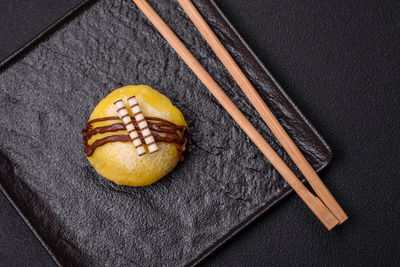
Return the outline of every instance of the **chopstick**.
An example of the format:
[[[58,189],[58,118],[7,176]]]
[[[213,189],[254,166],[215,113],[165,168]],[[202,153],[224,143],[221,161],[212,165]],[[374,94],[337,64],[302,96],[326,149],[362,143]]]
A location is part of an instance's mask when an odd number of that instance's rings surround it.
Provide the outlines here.
[[[259,149],[274,167],[288,183],[323,224],[329,230],[338,224],[338,220],[322,202],[318,197],[314,196],[296,176],[250,122],[246,118],[243,114],[224,92],[222,89],[204,68],[186,47],[183,43],[145,0],[132,0],[143,13],[194,73],[203,83],[217,100]]]
[[[315,192],[327,207],[333,213],[340,223],[343,223],[348,217],[344,211],[333,196],[312,167],[290,137],[255,89],[232,57],[215,34],[190,0],[177,0],[180,5],[183,9],[212,49],[242,90],[270,129],[307,180]]]

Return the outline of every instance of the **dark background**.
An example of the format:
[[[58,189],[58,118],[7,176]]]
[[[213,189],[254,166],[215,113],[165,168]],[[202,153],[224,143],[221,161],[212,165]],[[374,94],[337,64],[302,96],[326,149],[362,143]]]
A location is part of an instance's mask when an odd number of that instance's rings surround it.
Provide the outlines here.
[[[255,266],[264,265],[281,266],[294,265],[353,266],[400,265],[400,141],[400,1],[321,1],[216,0],[218,5],[295,102],[332,147],[335,155],[331,165],[321,174],[328,186],[350,216],[349,220],[329,233],[307,210],[305,206],[297,196],[293,195],[275,207],[227,243],[204,262],[204,266]],[[0,0],[0,62],[9,56],[80,2],[76,0],[30,0]],[[55,264],[4,196],[0,193],[0,266],[45,266]]]

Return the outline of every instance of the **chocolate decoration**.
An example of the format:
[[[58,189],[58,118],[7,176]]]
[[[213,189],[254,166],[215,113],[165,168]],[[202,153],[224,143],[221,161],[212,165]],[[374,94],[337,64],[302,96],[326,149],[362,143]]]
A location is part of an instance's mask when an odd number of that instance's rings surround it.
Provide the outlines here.
[[[138,155],[140,157],[146,154],[146,151],[140,138],[133,123],[128,111],[125,106],[124,102],[121,98],[113,104],[118,115],[123,124],[128,132],[131,139]]]
[[[156,152],[159,150],[153,135],[152,134],[148,126],[148,124],[142,112],[139,104],[135,96],[133,96],[127,99],[127,100],[132,112],[134,114],[135,119],[144,138],[145,143],[147,146],[148,150],[151,154]]]
[[[181,162],[184,160],[183,152],[185,151],[189,136],[188,130],[186,126],[178,126],[173,123],[163,119],[154,117],[145,117],[148,123],[149,129],[154,131],[153,135],[156,142],[160,142],[175,143],[180,154],[179,158]],[[88,141],[93,135],[111,132],[115,132],[127,129],[125,127],[122,123],[117,123],[106,126],[92,128],[95,122],[116,120],[120,121],[120,117],[114,116],[116,117],[107,117],[95,119],[88,121],[82,131],[84,151],[87,156],[91,156],[97,147],[104,145],[111,142],[130,142],[132,141],[129,135],[114,135],[102,138],[97,140],[90,145],[89,146]],[[135,128],[138,128],[138,122],[131,118]],[[142,142],[145,142],[143,135],[139,132],[139,136]],[[179,135],[178,131],[182,132]]]

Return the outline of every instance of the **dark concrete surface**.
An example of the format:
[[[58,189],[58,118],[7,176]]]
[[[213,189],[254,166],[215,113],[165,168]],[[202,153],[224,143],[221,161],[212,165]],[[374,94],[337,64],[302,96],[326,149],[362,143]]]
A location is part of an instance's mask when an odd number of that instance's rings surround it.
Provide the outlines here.
[[[400,127],[399,123],[400,99],[400,18],[400,1],[308,1],[216,0],[218,4],[248,43],[334,150],[334,161],[322,174],[328,186],[351,217],[346,223],[330,232],[317,225],[297,196],[293,195],[240,233],[205,261],[204,266],[373,266],[397,266],[400,261],[400,236],[398,232],[400,224],[400,168],[399,143]],[[0,56],[5,58],[73,6],[73,1],[59,1],[52,5],[52,1],[34,0],[28,4],[24,1],[2,0],[0,4]],[[4,197],[0,194],[0,266],[50,266],[54,263]]]

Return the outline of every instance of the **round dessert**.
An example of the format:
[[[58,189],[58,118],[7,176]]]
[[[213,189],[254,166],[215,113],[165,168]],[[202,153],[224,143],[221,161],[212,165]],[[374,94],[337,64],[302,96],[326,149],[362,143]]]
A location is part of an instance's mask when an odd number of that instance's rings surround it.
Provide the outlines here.
[[[175,168],[179,161],[183,161],[182,154],[186,147],[188,136],[187,125],[180,110],[174,106],[168,98],[147,85],[131,85],[117,89],[104,98],[95,108],[86,126],[82,131],[83,136],[84,150],[89,161],[99,174],[119,185],[138,186],[146,186],[154,183],[163,177]]]

